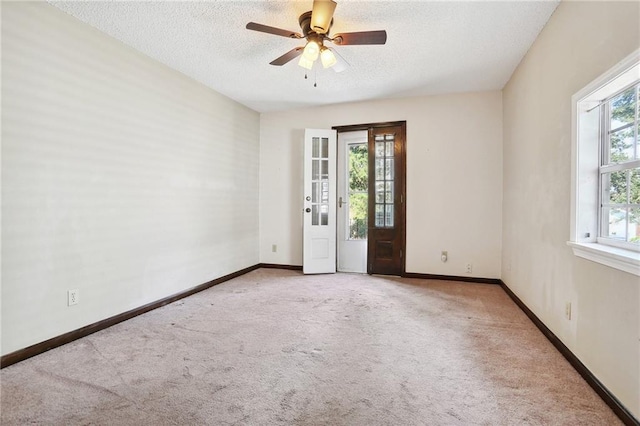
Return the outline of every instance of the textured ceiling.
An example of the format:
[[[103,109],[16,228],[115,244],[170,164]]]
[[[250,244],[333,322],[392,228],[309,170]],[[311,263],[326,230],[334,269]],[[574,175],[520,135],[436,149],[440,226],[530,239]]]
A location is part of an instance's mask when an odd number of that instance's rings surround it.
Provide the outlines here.
[[[388,36],[386,46],[340,46],[334,47],[351,66],[341,73],[319,67],[309,73],[309,79],[304,79],[305,71],[295,60],[281,67],[272,66],[268,63],[294,47],[304,45],[302,41],[246,30],[245,25],[250,21],[300,32],[298,16],[312,8],[312,0],[294,1],[257,0],[253,1],[166,2],[116,2],[112,1],[68,2],[50,1],[53,5],[159,61],[257,111],[264,112],[300,107],[384,98],[473,91],[498,90],[502,88],[557,6],[558,1],[459,2],[338,0],[331,33],[386,29]]]

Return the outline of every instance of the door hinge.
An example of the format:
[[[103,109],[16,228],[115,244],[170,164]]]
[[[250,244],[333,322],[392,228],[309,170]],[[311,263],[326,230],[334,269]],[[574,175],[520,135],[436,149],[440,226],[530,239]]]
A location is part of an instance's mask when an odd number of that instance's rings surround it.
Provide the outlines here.
[[[400,202],[402,205],[403,201],[403,196],[404,195],[400,194]]]
[[[403,258],[403,250],[400,250],[400,258]]]

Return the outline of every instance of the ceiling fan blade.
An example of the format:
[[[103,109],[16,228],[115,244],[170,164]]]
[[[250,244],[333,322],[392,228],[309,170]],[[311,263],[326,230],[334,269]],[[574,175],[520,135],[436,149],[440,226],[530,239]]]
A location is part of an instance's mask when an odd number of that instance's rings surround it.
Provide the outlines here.
[[[385,30],[380,30],[378,31],[370,31],[358,32],[342,33],[334,35],[332,41],[339,45],[381,45],[386,43],[387,35]]]
[[[332,0],[314,0],[311,19],[311,30],[319,34],[325,34],[329,31],[332,21],[333,16],[337,3]]]
[[[303,47],[298,47],[293,49],[281,56],[274,60],[270,63],[272,65],[281,66],[289,62],[302,54],[304,49]]]
[[[262,32],[270,34],[277,35],[290,38],[296,38],[298,39],[303,37],[301,34],[291,31],[256,23],[254,22],[250,22],[246,25],[246,29]]]
[[[338,53],[336,49],[331,48],[327,48],[333,52],[336,59],[336,63],[331,67],[334,71],[338,73],[343,71],[345,70],[350,66],[348,62]]]

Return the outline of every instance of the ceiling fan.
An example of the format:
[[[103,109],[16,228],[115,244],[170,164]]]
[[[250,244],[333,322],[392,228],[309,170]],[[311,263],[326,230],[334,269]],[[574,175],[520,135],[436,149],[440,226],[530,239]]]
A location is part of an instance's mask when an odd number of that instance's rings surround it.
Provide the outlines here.
[[[337,72],[343,71],[349,64],[332,48],[324,46],[324,42],[328,41],[338,45],[382,45],[386,43],[387,35],[385,30],[341,33],[330,36],[329,32],[333,24],[333,16],[337,3],[332,0],[314,0],[312,10],[304,13],[299,17],[299,23],[303,34],[278,28],[251,22],[246,25],[247,29],[290,38],[301,39],[306,39],[306,45],[297,47],[272,61],[271,65],[281,66],[300,56],[299,65],[310,70],[319,56],[324,68],[332,68]]]

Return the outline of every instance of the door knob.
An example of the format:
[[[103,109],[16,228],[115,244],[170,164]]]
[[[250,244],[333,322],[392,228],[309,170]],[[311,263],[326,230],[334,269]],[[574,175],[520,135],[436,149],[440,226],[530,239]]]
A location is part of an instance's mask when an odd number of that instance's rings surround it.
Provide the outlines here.
[[[304,210],[308,213],[312,212],[311,211],[311,208],[307,208]]]

